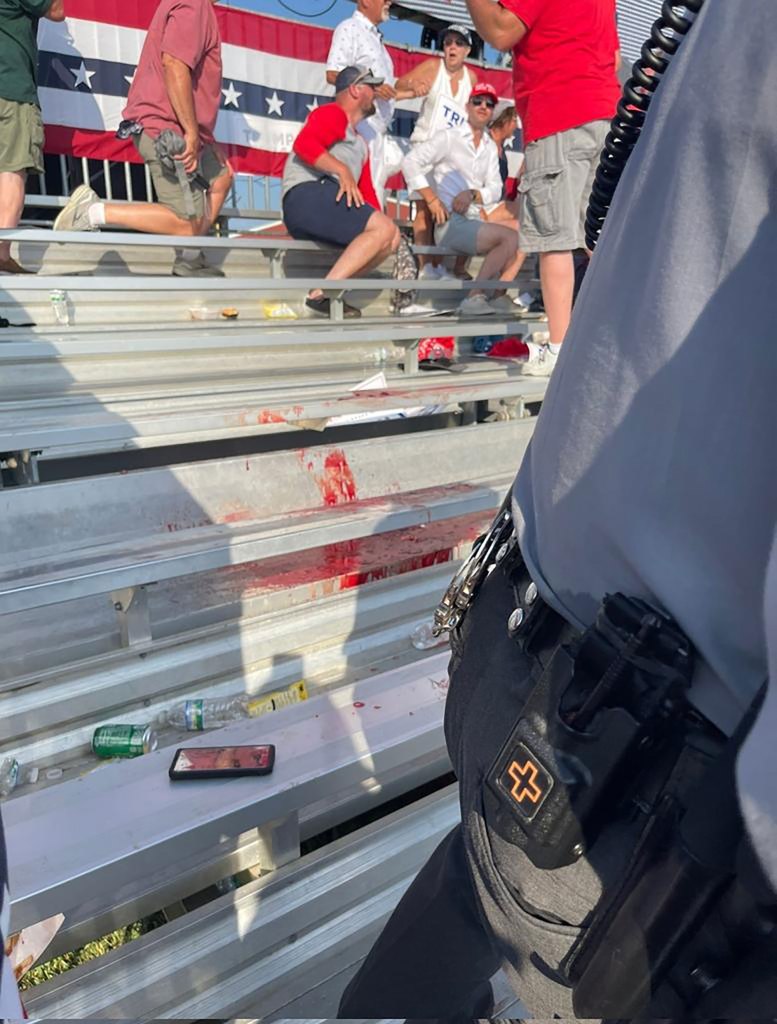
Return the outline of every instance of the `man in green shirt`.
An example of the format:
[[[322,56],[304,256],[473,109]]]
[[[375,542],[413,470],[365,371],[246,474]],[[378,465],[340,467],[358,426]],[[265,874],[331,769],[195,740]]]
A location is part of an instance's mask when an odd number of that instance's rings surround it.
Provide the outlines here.
[[[0,0],[0,228],[15,228],[18,224],[24,204],[26,177],[28,170],[43,172],[43,126],[37,91],[37,67],[38,61],[37,34],[38,22],[41,16],[53,21],[64,21],[64,0]],[[10,254],[10,242],[0,242],[0,273],[22,273],[26,272]]]

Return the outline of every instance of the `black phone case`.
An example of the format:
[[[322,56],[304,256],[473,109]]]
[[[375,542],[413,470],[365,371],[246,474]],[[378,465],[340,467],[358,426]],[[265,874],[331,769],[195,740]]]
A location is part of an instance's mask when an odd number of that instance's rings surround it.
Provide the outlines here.
[[[249,747],[263,746],[269,749],[269,764],[263,768],[240,768],[176,771],[174,766],[182,750],[187,748],[177,748],[168,773],[171,781],[179,781],[241,777],[248,776],[264,776],[273,772],[275,759],[275,746],[271,744],[256,744]]]

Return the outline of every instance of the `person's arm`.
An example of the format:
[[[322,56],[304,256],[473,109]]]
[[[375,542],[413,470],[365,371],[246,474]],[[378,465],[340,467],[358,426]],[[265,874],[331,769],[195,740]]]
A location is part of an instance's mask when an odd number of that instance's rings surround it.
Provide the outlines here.
[[[395,86],[396,99],[403,100],[427,95],[431,88],[439,68],[440,58],[430,58],[420,63],[396,81]]]
[[[518,15],[494,0],[467,0],[467,6],[476,30],[484,41],[501,51],[509,51],[521,41],[529,26]],[[536,7],[536,0],[531,4]]]
[[[413,145],[402,162],[402,171],[409,190],[418,192],[427,204],[433,219],[438,224],[443,223],[448,217],[447,210],[430,185],[428,176],[434,167],[443,159],[447,152],[447,139],[449,132],[444,129],[437,132],[427,141]]]
[[[498,202],[502,198],[503,184],[499,167],[499,156],[496,144],[489,147],[489,156],[483,183],[479,189],[474,190],[477,194],[475,201],[485,206]]]
[[[64,21],[65,17],[64,0],[52,0],[52,1],[44,16],[48,20],[55,22],[60,22]]]
[[[176,158],[181,160],[187,173],[193,173],[197,170],[200,149],[199,130],[195,112],[191,70],[185,62],[166,52],[162,52],[162,64],[166,89],[177,120],[183,131],[183,135],[186,145],[185,150]]]
[[[196,0],[178,0],[168,14],[163,29],[160,47],[166,91],[185,141],[185,150],[175,158],[181,161],[188,174],[197,170],[200,152],[199,126],[195,112],[192,81],[195,70],[200,65],[208,44],[208,27]]]

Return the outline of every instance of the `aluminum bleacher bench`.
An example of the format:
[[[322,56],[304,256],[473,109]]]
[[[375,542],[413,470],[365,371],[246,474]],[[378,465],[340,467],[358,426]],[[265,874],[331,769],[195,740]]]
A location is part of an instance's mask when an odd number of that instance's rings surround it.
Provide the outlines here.
[[[344,821],[348,818],[347,800],[399,769],[412,775],[413,766],[433,758],[446,765],[442,725],[446,653],[409,666],[372,677],[263,718],[234,723],[208,735],[189,738],[187,746],[271,742],[277,746],[276,768],[270,777],[216,783],[171,783],[166,775],[173,751],[168,748],[8,802],[4,810],[9,852],[9,873],[13,897],[11,926],[14,930],[62,911],[72,923],[132,920],[153,907],[160,908],[233,870],[235,851],[246,847],[248,859],[270,871],[299,857],[300,813],[322,801],[340,802]],[[51,837],[56,836],[56,856],[52,856]],[[241,926],[233,917],[232,929]]]

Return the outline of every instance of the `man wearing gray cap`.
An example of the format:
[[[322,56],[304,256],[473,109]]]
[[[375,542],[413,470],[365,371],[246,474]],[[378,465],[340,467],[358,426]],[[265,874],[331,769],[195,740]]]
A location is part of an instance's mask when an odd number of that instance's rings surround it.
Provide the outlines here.
[[[284,169],[282,188],[284,221],[291,237],[325,242],[346,247],[326,277],[332,280],[354,277],[381,262],[399,245],[399,232],[393,222],[381,212],[372,182],[367,143],[355,129],[361,120],[374,114],[376,89],[384,83],[366,67],[355,65],[340,70],[335,81],[335,100],[312,111],[295,140]],[[306,305],[315,314],[328,316],[330,302],[321,289],[315,289],[307,296]],[[355,319],[361,315],[358,309],[345,303],[344,316]]]

